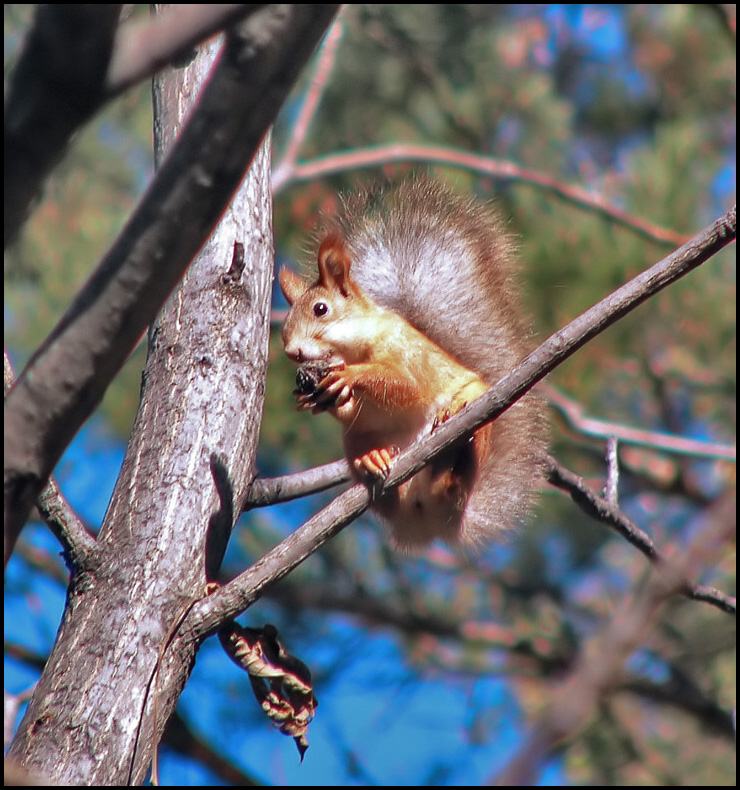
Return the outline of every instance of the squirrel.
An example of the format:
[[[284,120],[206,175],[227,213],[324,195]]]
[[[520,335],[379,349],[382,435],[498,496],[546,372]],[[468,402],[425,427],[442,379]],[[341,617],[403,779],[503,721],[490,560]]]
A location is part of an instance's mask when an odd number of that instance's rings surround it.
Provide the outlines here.
[[[331,413],[342,425],[345,451],[356,478],[370,483],[387,478],[395,456],[484,393],[531,351],[531,323],[521,307],[512,239],[499,215],[482,202],[462,197],[429,176],[417,176],[389,188],[375,188],[343,198],[338,216],[326,219],[318,235],[318,278],[311,284],[284,266],[279,273],[280,287],[290,308],[281,332],[287,356],[298,364],[296,397],[299,409]],[[419,551],[438,537],[451,545],[476,547],[524,518],[530,508],[538,482],[547,431],[540,399],[530,392],[494,421],[478,429],[472,438],[450,448],[405,483],[375,499],[370,506],[389,527],[392,545],[402,551]]]

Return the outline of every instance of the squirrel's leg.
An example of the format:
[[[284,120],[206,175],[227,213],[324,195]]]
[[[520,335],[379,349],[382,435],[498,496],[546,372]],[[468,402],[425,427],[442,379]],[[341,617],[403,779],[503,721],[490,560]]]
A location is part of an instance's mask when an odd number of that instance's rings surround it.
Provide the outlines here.
[[[442,498],[453,503],[456,508],[462,511],[466,504],[468,496],[476,481],[480,467],[487,455],[493,425],[489,424],[478,429],[472,437],[455,446],[432,462],[432,479],[430,491],[433,496]],[[436,416],[432,426],[432,431],[486,391],[487,385],[481,380],[477,378],[457,392],[446,408]]]
[[[470,439],[465,440],[463,444],[454,446],[432,462],[430,492],[432,496],[451,502],[460,512],[464,509],[469,495],[476,482],[482,464],[487,455],[492,425],[482,426]]]

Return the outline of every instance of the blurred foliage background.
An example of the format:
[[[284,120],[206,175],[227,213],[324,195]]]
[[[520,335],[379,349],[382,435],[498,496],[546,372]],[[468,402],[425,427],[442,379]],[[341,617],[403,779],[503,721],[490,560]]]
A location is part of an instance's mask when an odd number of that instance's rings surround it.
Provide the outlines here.
[[[563,493],[548,489],[530,525],[476,557],[462,557],[440,547],[417,559],[393,554],[370,518],[356,523],[274,589],[241,618],[246,625],[275,622],[290,650],[312,666],[321,706],[309,732],[311,747],[301,767],[289,742],[265,725],[244,680],[211,641],[206,643],[165,744],[162,765],[164,783],[385,784],[481,784],[508,762],[591,637],[603,631],[619,601],[642,580],[648,563],[633,548],[581,512]],[[427,165],[418,162],[371,164],[368,152],[385,144],[424,144],[446,152],[473,152],[586,190],[637,219],[687,238],[728,209],[735,199],[735,34],[734,5],[395,4],[347,6],[341,16],[332,69],[321,81],[321,101],[307,131],[295,127],[314,74],[308,72],[285,109],[273,135],[276,164],[300,133],[299,163],[324,167],[321,177],[302,177],[297,167],[278,186],[273,214],[277,263],[307,263],[310,234],[320,212],[333,210],[339,193],[372,178],[395,177]],[[733,618],[707,605],[677,597],[670,601],[589,724],[564,742],[540,767],[540,784],[734,785],[735,638]],[[732,247],[601,335],[551,375],[547,383],[596,419],[730,445],[735,437],[735,267]],[[76,140],[15,247],[5,257],[5,341],[17,370],[44,338],[121,227],[151,177],[151,97],[146,84],[110,105]],[[519,240],[522,281],[542,339],[675,247],[515,176],[499,179],[463,166],[430,167],[461,191],[497,201]],[[695,536],[720,497],[735,488],[734,462],[677,455],[621,443],[620,507],[662,547],[680,552]],[[41,527],[26,530],[6,580],[6,681],[14,692],[31,683],[54,638],[65,590],[53,543]],[[57,471],[63,489],[94,530],[102,518],[137,405],[145,348],[142,342]],[[298,415],[292,408],[293,368],[284,357],[279,339],[280,296],[275,298],[275,324],[259,463],[265,476],[294,471],[341,456],[338,426],[327,416]],[[245,516],[236,531],[223,570],[226,579],[247,566],[328,500],[332,493]],[[604,440],[586,436],[553,409],[551,454],[601,490],[605,475]],[[5,74],[11,68],[30,20],[32,5],[5,5]],[[734,549],[715,559],[702,581],[734,594]],[[347,165],[331,166],[338,152],[348,153]]]

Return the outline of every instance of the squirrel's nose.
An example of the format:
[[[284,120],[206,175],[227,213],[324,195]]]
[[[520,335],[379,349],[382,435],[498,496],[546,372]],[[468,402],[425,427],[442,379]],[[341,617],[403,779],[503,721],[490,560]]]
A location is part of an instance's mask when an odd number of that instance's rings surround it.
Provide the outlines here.
[[[303,361],[303,354],[300,346],[292,344],[285,344],[285,353],[293,362],[300,363]]]

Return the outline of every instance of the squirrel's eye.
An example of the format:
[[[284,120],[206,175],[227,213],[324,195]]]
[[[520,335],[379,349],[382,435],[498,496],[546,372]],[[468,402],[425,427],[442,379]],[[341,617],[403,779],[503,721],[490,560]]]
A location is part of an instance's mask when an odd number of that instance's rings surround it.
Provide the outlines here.
[[[325,302],[319,301],[313,305],[313,312],[316,317],[320,317],[326,315],[329,310],[328,306]]]

